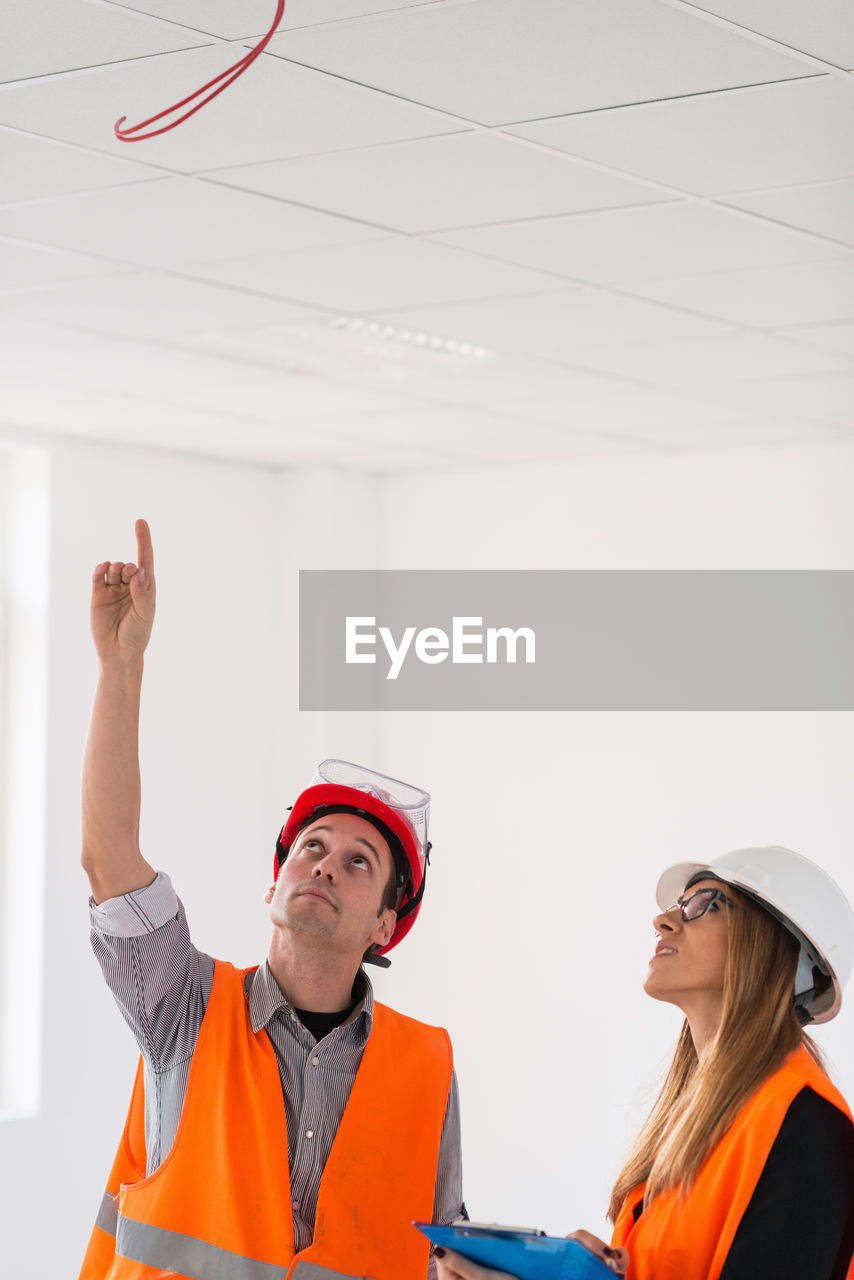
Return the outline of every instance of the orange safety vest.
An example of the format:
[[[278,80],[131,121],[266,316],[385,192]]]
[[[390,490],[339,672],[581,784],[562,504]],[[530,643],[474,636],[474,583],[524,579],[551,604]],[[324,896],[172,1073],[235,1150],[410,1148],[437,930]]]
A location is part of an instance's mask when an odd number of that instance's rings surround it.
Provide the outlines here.
[[[626,1198],[615,1225],[612,1245],[626,1247],[630,1256],[629,1280],[718,1280],[739,1225],[758,1182],[790,1104],[806,1085],[851,1117],[846,1101],[802,1046],[787,1057],[780,1069],[758,1088],[706,1160],[687,1195],[680,1196],[680,1188],[659,1194],[634,1222],[634,1210],[644,1197],[645,1183],[637,1187]],[[854,1277],[854,1264],[848,1275]]]
[[[286,1118],[275,1051],[265,1031],[252,1032],[244,986],[244,972],[218,960],[211,993],[191,1065],[182,1113],[173,1147],[159,1168],[146,1178],[143,1072],[140,1061],[126,1124],[79,1280],[286,1280],[355,1280],[425,1280],[429,1251],[427,1239],[411,1226],[412,1219],[432,1219],[438,1155],[452,1072],[451,1046],[446,1031],[417,1022],[376,1003],[371,1033],[321,1179],[312,1245],[295,1254],[289,1172]]]

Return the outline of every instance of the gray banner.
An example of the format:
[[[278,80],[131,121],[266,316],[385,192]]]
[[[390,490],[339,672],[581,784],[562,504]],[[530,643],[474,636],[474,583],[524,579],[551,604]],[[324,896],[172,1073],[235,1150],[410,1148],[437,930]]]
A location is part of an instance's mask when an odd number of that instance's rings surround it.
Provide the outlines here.
[[[304,571],[300,573],[300,709],[309,710],[852,710],[854,703],[854,571]]]

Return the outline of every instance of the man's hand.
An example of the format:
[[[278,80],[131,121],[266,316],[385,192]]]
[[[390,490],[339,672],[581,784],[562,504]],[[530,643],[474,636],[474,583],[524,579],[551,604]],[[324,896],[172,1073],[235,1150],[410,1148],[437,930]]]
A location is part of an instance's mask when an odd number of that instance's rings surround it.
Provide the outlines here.
[[[156,595],[151,537],[147,522],[141,519],[136,521],[137,564],[105,561],[97,565],[93,573],[90,619],[93,638],[98,656],[103,665],[119,658],[140,658],[148,644],[154,620]]]
[[[136,522],[138,563],[102,562],[94,570],[92,587],[91,630],[101,665],[84,760],[82,806],[82,859],[96,903],[140,889],[152,882],[156,874],[139,850],[139,825],[141,794],[138,753],[138,727],[144,651],[149,640],[155,612],[155,590],[152,547],[148,524],[143,519]]]

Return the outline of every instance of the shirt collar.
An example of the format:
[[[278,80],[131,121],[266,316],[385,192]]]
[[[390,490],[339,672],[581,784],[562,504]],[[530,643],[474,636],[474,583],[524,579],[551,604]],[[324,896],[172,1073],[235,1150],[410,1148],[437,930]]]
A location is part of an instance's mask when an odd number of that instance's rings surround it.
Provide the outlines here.
[[[264,1028],[275,1015],[290,1009],[289,1003],[279,987],[266,960],[254,972],[249,986],[248,997],[250,1020],[253,1032],[257,1034],[260,1029]],[[366,1034],[370,1034],[374,1005],[374,995],[372,985],[364,969],[360,968],[354,981],[353,994],[358,1002],[344,1026],[355,1025],[364,1014]]]

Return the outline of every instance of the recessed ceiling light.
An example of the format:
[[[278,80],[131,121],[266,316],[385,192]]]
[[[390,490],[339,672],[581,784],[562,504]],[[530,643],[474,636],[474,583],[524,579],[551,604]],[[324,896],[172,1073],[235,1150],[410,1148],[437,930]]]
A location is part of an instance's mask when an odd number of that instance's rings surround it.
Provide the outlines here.
[[[314,377],[338,378],[381,370],[385,377],[394,366],[402,380],[408,370],[424,365],[447,370],[462,369],[493,354],[486,349],[425,332],[404,329],[359,317],[338,316],[322,324],[274,326],[238,331],[208,332],[196,336],[193,346],[242,362]]]

